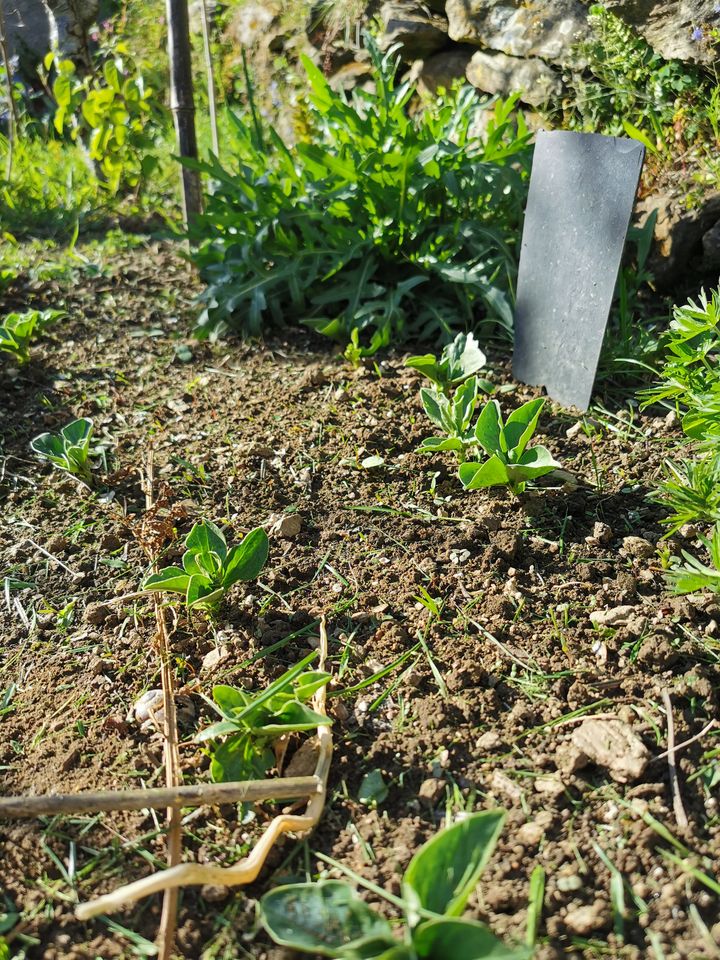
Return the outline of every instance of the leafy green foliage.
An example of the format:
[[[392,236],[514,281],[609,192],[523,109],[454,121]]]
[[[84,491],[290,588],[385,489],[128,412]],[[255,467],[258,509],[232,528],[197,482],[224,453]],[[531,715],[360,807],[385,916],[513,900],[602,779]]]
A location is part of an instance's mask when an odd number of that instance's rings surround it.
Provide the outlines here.
[[[92,483],[91,464],[89,458],[89,449],[93,431],[92,419],[84,418],[73,420],[57,434],[43,433],[32,440],[30,446],[33,451],[59,468],[81,479],[88,484]]]
[[[565,125],[571,128],[600,132],[615,136],[632,136],[643,141],[654,152],[663,149],[664,143],[672,141],[663,130],[674,124],[676,133],[682,130],[687,143],[696,138],[701,111],[691,109],[698,105],[705,83],[701,72],[690,65],[676,60],[666,60],[620,18],[600,4],[590,5],[588,21],[593,33],[591,38],[579,44],[577,49],[579,65],[570,75],[569,84],[573,94],[563,100]]]
[[[674,309],[674,316],[664,343],[666,358],[660,373],[660,384],[641,391],[642,407],[658,402],[671,402],[682,417],[683,432],[693,439],[707,441],[720,438],[720,297],[720,291],[711,291],[710,300],[702,290],[698,303],[691,301]]]
[[[674,563],[667,572],[668,580],[677,594],[684,594],[694,592],[703,589],[709,589],[720,594],[720,522],[715,525],[711,540],[701,535],[699,539],[708,551],[712,566],[708,566],[687,551],[682,550],[683,563],[676,557]]]
[[[405,365],[416,370],[435,384],[438,389],[447,394],[451,388],[456,386],[478,372],[486,364],[486,357],[473,334],[459,333],[453,341],[444,347],[439,359],[433,354],[411,357],[406,360]],[[483,389],[489,392],[492,386],[484,379],[481,383]]]
[[[446,451],[454,451],[460,461],[466,460],[469,449],[476,444],[475,435],[471,425],[476,406],[478,393],[478,380],[473,376],[459,386],[451,398],[436,390],[422,388],[420,392],[421,402],[428,417],[443,432],[444,436],[426,438],[418,448],[418,452],[427,453]]]
[[[677,462],[667,461],[664,466],[665,480],[661,482],[654,497],[673,511],[670,515],[662,521],[669,526],[669,533],[673,533],[685,524],[699,522],[720,522],[720,451],[712,450],[696,459],[684,458]]]
[[[267,561],[269,547],[267,535],[261,527],[249,532],[239,544],[229,549],[224,536],[218,527],[210,521],[202,520],[194,525],[185,540],[186,551],[182,559],[182,567],[169,566],[146,578],[142,586],[142,590],[175,592],[183,594],[188,608],[211,610],[215,609],[228,589],[238,581],[248,581],[256,578]]]
[[[504,422],[497,400],[489,400],[479,415],[474,432],[476,442],[489,457],[484,462],[466,462],[461,464],[459,470],[460,480],[467,489],[473,490],[491,486],[506,485],[515,493],[522,493],[528,480],[538,478],[560,467],[545,447],[538,445],[528,448],[528,444],[534,433],[545,401],[541,398],[526,403],[513,411]]]
[[[96,72],[80,78],[72,61],[60,59],[52,52],[46,56],[44,63],[46,71],[55,66],[56,77],[52,85],[52,93],[57,105],[54,120],[55,129],[60,135],[68,130],[72,139],[82,143],[95,163],[111,193],[116,193],[121,185],[137,187],[158,164],[153,152],[158,129],[159,109],[153,98],[153,89],[147,86],[141,68],[134,60],[126,44],[119,42],[114,47],[110,55]]]
[[[300,319],[322,334],[347,342],[355,334],[354,357],[367,355],[405,336],[446,335],[453,322],[465,326],[485,315],[511,328],[510,301],[516,269],[516,248],[526,193],[528,135],[521,118],[512,120],[516,99],[496,102],[482,141],[473,132],[483,108],[472,89],[459,90],[410,117],[407,106],[415,88],[410,83],[396,84],[397,47],[383,54],[370,36],[366,43],[373,66],[373,88],[354,92],[351,100],[332,89],[319,69],[308,59],[303,60],[309,83],[308,136],[289,149],[273,129],[265,130],[252,102],[250,122],[236,121],[237,170],[228,170],[216,159],[195,165],[214,182],[204,212],[191,229],[192,257],[206,284],[198,334],[218,336],[233,328],[254,337],[268,324]]]
[[[530,947],[505,945],[483,924],[459,917],[494,849],[505,819],[504,811],[483,811],[468,816],[442,831],[424,845],[413,858],[402,880],[402,899],[406,921],[399,941],[393,934],[390,925],[373,910],[346,884],[340,881],[294,884],[278,887],[266,894],[260,901],[260,920],[276,943],[308,953],[345,960],[456,960],[527,960],[533,954]]]
[[[212,689],[215,707],[223,719],[200,732],[196,739],[200,741],[223,739],[222,743],[211,747],[211,776],[215,782],[235,781],[262,778],[276,762],[272,744],[282,736],[315,729],[333,723],[328,717],[313,710],[306,703],[328,682],[330,674],[306,669],[318,654],[313,653],[289,670],[263,691],[253,694],[245,690],[219,684]]]
[[[20,313],[15,312],[7,314],[0,325],[0,352],[9,353],[18,364],[22,364],[28,361],[30,356],[29,350],[31,342],[36,335],[40,333],[49,325],[58,319],[66,316],[64,311],[48,309],[43,311],[35,310],[30,310]]]

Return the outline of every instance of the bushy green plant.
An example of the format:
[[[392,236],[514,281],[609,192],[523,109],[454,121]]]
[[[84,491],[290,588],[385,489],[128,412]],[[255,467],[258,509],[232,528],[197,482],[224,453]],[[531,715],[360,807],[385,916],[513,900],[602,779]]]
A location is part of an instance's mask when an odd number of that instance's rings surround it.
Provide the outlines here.
[[[214,611],[229,588],[238,581],[248,581],[256,578],[267,561],[269,547],[267,535],[261,527],[249,532],[239,544],[229,549],[223,534],[217,526],[210,521],[202,520],[194,525],[185,540],[186,550],[182,559],[182,567],[169,566],[147,577],[142,584],[142,589],[148,591],[176,592],[184,595],[187,608]]]
[[[685,563],[680,563],[680,558],[675,558],[667,573],[668,580],[677,594],[685,594],[707,589],[716,592],[720,592],[720,523],[716,523],[711,539],[701,535],[699,539],[706,548],[709,554],[712,566],[708,566],[687,551],[681,551]]]
[[[463,917],[464,910],[497,843],[505,818],[505,811],[493,810],[471,814],[439,832],[415,853],[402,879],[401,898],[387,897],[396,907],[401,906],[404,916],[396,938],[389,922],[364,902],[346,882],[332,880],[278,886],[262,897],[259,908],[261,922],[276,943],[307,953],[344,960],[451,960],[528,960],[534,951],[528,946],[510,946],[497,939],[486,925]]]
[[[577,60],[585,69],[575,68],[568,79],[572,94],[564,99],[565,123],[571,128],[599,132],[614,136],[635,135],[654,152],[661,150],[668,139],[664,130],[674,123],[687,126],[686,141],[694,139],[698,132],[698,123],[702,123],[701,111],[691,111],[692,104],[697,102],[706,84],[700,71],[687,63],[665,59],[653,50],[651,46],[620,18],[600,4],[592,4],[589,9],[588,21],[593,36],[577,45]]]
[[[674,533],[684,525],[699,522],[720,522],[720,450],[711,450],[695,459],[683,458],[677,461],[666,461],[664,466],[665,478],[659,485],[654,497],[673,512],[661,522],[668,525],[670,534]]]
[[[653,403],[662,402],[671,403],[680,415],[684,433],[693,439],[704,441],[716,440],[720,435],[720,291],[711,291],[710,299],[702,290],[698,303],[692,301],[674,308],[674,317],[663,343],[666,353],[664,365],[659,372],[660,383],[639,393],[644,408]]]
[[[421,401],[428,418],[442,431],[443,435],[424,439],[417,452],[426,453],[453,451],[461,462],[467,459],[468,450],[476,444],[472,423],[476,406],[478,393],[478,378],[471,377],[455,390],[452,398],[437,390],[422,388],[420,392]]]
[[[331,679],[327,672],[306,669],[318,655],[314,653],[306,657],[261,692],[255,693],[225,685],[214,686],[212,694],[214,707],[223,719],[205,728],[195,737],[198,742],[223,740],[210,748],[212,779],[217,782],[239,781],[264,777],[269,769],[275,765],[276,759],[272,746],[281,737],[331,724],[332,720],[308,707],[308,701]]]
[[[524,404],[515,410],[503,421],[499,403],[495,400],[489,400],[479,415],[474,432],[476,443],[489,457],[482,462],[466,462],[461,464],[459,470],[460,479],[466,489],[474,490],[492,486],[508,486],[513,493],[523,492],[528,480],[539,478],[560,467],[546,448],[540,445],[528,448],[528,444],[534,433],[545,401],[540,397]]]
[[[447,395],[451,389],[478,372],[486,364],[486,357],[473,334],[459,333],[454,340],[443,348],[439,359],[433,354],[409,357],[404,365],[416,370],[434,383],[437,389]],[[487,392],[492,388],[488,380],[480,380],[480,384]]]
[[[93,431],[92,419],[84,418],[73,420],[57,434],[46,432],[34,438],[30,445],[33,451],[60,469],[80,478],[89,485],[92,481],[91,466],[89,458],[90,443]]]
[[[521,118],[513,119],[516,100],[496,101],[482,139],[475,132],[483,107],[472,89],[459,90],[412,116],[407,109],[414,85],[396,83],[397,47],[382,54],[371,37],[366,43],[373,66],[372,88],[354,92],[351,99],[333,89],[311,60],[303,60],[308,79],[308,137],[289,149],[272,129],[265,129],[256,111],[236,123],[237,168],[229,171],[216,159],[196,165],[213,181],[204,212],[191,229],[192,258],[206,284],[198,334],[218,336],[233,328],[247,335],[259,335],[266,325],[300,319],[322,333],[348,342],[356,329],[356,349],[368,352],[406,335],[435,335],[487,315],[509,327],[520,223],[526,195],[528,135]]]
[[[22,312],[13,312],[6,315],[0,325],[0,351],[9,354],[17,364],[27,363],[30,356],[30,345],[34,337],[43,331],[49,324],[66,315],[64,311],[49,309],[42,311],[33,309]]]
[[[100,68],[96,72],[79,76],[74,63],[51,52],[46,57],[44,63],[46,71],[53,66],[57,73],[51,89],[57,105],[54,120],[54,128],[60,135],[67,131],[73,140],[82,143],[111,193],[116,193],[121,186],[138,187],[157,165],[157,158],[153,152],[158,132],[160,111],[151,87],[147,86],[141,67],[136,63],[126,44],[121,41],[113,46]]]

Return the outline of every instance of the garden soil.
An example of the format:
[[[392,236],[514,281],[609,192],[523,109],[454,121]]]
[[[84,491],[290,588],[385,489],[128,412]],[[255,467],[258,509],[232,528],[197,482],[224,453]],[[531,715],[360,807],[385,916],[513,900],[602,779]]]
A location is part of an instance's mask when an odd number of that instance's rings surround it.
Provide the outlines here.
[[[231,543],[260,523],[270,531],[270,560],[258,582],[233,588],[215,624],[177,609],[170,645],[180,696],[181,761],[186,782],[208,779],[208,759],[191,738],[211,716],[204,699],[218,681],[259,689],[317,646],[320,617],[327,618],[332,676],[329,701],[335,745],[326,811],[316,832],[304,843],[287,837],[275,848],[258,882],[245,889],[195,888],[182,892],[177,956],[289,958],[255,927],[255,901],[273,884],[317,875],[342,876],[320,853],[395,894],[412,853],[447,821],[465,811],[503,807],[508,813],[502,837],[468,910],[509,940],[525,937],[530,875],[538,865],[547,875],[537,958],[697,958],[719,956],[718,892],[717,727],[677,753],[679,793],[687,823],[671,790],[667,757],[668,695],[678,744],[696,736],[717,715],[720,603],[706,595],[678,599],[667,592],[662,560],[681,547],[698,551],[694,530],[664,541],[663,508],[648,497],[680,432],[666,411],[637,412],[630,387],[580,419],[548,404],[537,435],[567,472],[516,498],[504,490],[464,493],[449,455],[424,457],[413,452],[429,430],[418,400],[419,378],[397,356],[354,369],[326,343],[298,330],[257,345],[195,342],[189,334],[197,290],[186,265],[164,246],[151,244],[116,256],[99,270],[78,267],[52,280],[16,280],[1,307],[62,306],[69,314],[39,341],[26,368],[0,367],[2,442],[0,571],[4,577],[0,665],[0,789],[4,796],[163,785],[161,735],[136,721],[131,708],[144,692],[160,685],[152,605],[142,598],[108,603],[137,590],[148,568],[141,468],[152,459],[160,525],[177,532],[162,556],[175,561],[191,524],[202,516],[222,525]],[[76,921],[72,906],[163,865],[163,812],[146,811],[0,822],[1,910],[24,913],[10,948],[44,960],[140,956],[157,933],[160,897],[90,923]],[[247,853],[274,809],[266,804],[249,816],[234,807],[204,808],[184,822],[184,858],[229,865]],[[99,447],[96,493],[31,458],[29,440],[78,416],[92,417]],[[505,411],[537,394],[510,379],[508,356],[498,349],[489,366]],[[605,754],[577,748],[590,718],[615,724],[620,737]],[[359,801],[364,776],[379,770],[388,793],[376,803]]]

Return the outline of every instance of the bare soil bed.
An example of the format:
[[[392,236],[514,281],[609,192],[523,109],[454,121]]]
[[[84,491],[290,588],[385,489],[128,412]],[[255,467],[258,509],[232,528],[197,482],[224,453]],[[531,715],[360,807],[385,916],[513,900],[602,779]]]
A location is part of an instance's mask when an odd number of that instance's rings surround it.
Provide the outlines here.
[[[325,344],[298,330],[257,346],[197,343],[189,337],[195,291],[184,264],[166,247],[151,245],[115,256],[112,269],[44,281],[16,281],[0,306],[61,306],[70,313],[35,346],[31,363],[19,371],[0,366],[2,445],[0,575],[22,583],[0,597],[0,791],[5,795],[162,785],[162,740],[127,717],[140,694],[159,685],[151,603],[135,599],[107,608],[103,602],[136,590],[147,568],[134,532],[145,505],[137,471],[152,445],[157,477],[177,511],[178,542],[200,516],[223,525],[230,541],[255,526],[293,517],[271,536],[270,561],[259,582],[233,591],[216,624],[181,614],[171,640],[177,683],[209,694],[214,682],[263,686],[314,647],[321,615],[328,617],[335,744],[328,807],[317,831],[304,843],[286,839],[275,851],[258,884],[237,891],[186,889],[179,909],[179,956],[285,958],[254,926],[254,901],[274,883],[338,872],[315,856],[322,852],[394,893],[410,856],[444,821],[461,811],[501,806],[510,811],[506,829],[471,905],[471,913],[511,940],[524,938],[530,873],[541,864],[548,880],[537,957],[701,958],[719,955],[717,887],[720,826],[713,786],[718,777],[716,728],[678,752],[679,785],[689,825],[679,823],[668,778],[665,691],[670,695],[678,744],[698,734],[718,712],[720,605],[707,597],[670,597],[657,552],[663,509],[647,497],[661,462],[678,435],[671,418],[608,404],[581,419],[548,405],[537,437],[572,476],[514,498],[505,490],[465,493],[450,458],[413,453],[428,429],[418,399],[418,378],[396,357],[354,371]],[[74,904],[163,865],[162,813],[141,812],[0,823],[1,910],[23,915],[10,949],[44,960],[143,956],[158,927],[160,898],[89,924],[74,919]],[[32,459],[27,444],[40,431],[59,428],[75,416],[91,416],[108,461],[98,497]],[[248,852],[269,813],[267,807],[246,823],[232,807],[203,810],[184,826],[185,857],[230,864]],[[641,771],[626,769],[622,749],[598,763],[578,755],[576,733],[591,718],[615,718],[643,742],[650,758]],[[208,778],[207,759],[191,738],[209,715],[203,701],[192,691],[182,700],[183,769],[187,782]],[[360,781],[380,769],[389,794],[375,809],[358,801]],[[507,358],[497,355],[488,374],[499,385],[511,383]],[[624,878],[625,915],[612,895],[610,863]],[[500,400],[505,409],[535,395],[516,383]],[[424,591],[437,602],[437,615],[417,600]]]

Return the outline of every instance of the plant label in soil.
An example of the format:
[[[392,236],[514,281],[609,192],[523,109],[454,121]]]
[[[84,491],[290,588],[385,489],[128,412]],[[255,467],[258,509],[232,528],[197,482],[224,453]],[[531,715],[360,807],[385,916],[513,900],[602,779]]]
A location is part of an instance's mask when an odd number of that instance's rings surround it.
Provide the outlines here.
[[[539,132],[536,142],[522,241],[517,292],[513,370],[515,378],[531,385],[545,385],[549,396],[564,405],[586,410],[589,405],[601,348],[644,156],[643,145],[634,140],[565,131]]]

